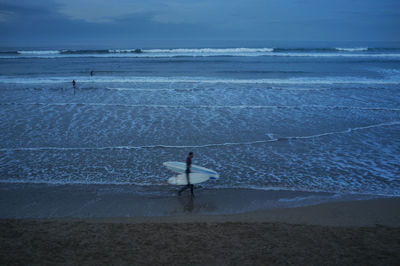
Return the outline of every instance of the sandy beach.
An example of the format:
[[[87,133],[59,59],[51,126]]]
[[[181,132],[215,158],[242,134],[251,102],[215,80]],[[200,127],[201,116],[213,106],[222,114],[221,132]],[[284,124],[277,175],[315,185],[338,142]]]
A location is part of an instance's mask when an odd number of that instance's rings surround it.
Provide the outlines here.
[[[0,265],[152,265],[223,265],[299,265],[400,266],[400,0],[370,1],[217,1],[39,0],[0,0]]]
[[[381,199],[327,203],[305,207],[262,210],[240,214],[222,215],[183,214],[174,216],[84,218],[42,219],[1,219],[0,264],[5,265],[176,265],[359,265],[398,265],[400,261],[400,198],[386,198]]]

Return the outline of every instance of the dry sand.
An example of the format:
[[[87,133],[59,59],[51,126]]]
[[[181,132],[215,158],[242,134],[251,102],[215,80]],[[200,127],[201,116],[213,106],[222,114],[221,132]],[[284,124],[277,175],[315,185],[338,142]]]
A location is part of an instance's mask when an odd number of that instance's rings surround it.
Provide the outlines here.
[[[400,198],[362,201],[330,203],[300,208],[261,211],[237,215],[185,215],[169,217],[154,217],[87,219],[38,219],[34,220],[22,219],[1,219],[0,265],[55,265],[59,264],[78,265],[400,265]]]

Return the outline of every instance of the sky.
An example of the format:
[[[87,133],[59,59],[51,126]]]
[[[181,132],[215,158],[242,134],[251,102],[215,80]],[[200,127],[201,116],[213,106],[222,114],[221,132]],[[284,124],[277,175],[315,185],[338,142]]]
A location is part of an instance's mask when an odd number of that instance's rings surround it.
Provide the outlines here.
[[[350,41],[356,42],[371,41],[400,42],[400,0],[242,0],[102,0],[0,0],[0,46],[35,46],[48,44],[83,45],[101,44],[123,46],[135,41],[168,40],[197,41],[207,40],[234,41],[267,40],[278,41]]]

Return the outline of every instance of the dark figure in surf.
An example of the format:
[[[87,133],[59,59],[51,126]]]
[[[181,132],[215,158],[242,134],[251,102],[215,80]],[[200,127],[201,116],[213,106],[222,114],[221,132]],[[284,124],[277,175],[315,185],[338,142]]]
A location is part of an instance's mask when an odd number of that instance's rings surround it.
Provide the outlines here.
[[[93,76],[94,75],[94,71],[91,71],[90,74],[90,76]]]
[[[182,195],[180,194],[185,190],[189,188],[191,189],[191,195],[194,196],[194,191],[193,193],[194,185],[190,183],[190,176],[191,170],[190,170],[192,162],[193,154],[193,152],[189,152],[189,154],[186,160],[186,174],[187,182],[188,184],[178,191],[178,195]]]
[[[74,79],[72,82],[72,83],[74,95],[75,95],[76,91],[76,83]]]

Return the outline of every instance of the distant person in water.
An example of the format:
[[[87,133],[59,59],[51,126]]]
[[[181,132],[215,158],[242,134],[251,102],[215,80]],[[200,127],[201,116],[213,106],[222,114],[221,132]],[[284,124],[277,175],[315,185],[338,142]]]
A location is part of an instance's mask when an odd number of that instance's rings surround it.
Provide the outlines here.
[[[192,161],[193,156],[193,152],[189,152],[189,154],[187,158],[186,159],[186,172],[185,170],[187,181],[187,185],[182,188],[182,189],[178,191],[178,195],[182,195],[180,194],[185,190],[189,188],[191,189],[191,193],[193,197],[194,193],[193,191],[194,185],[190,183],[190,177]]]
[[[91,71],[90,74],[90,76],[93,76],[94,75],[94,71]]]
[[[76,83],[74,79],[72,82],[72,85],[75,90],[76,88]]]

